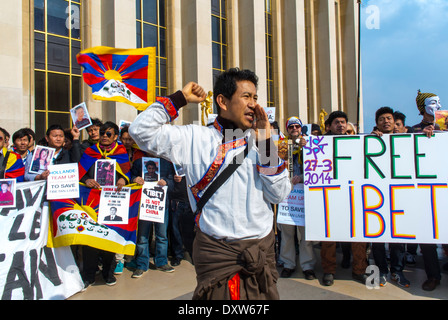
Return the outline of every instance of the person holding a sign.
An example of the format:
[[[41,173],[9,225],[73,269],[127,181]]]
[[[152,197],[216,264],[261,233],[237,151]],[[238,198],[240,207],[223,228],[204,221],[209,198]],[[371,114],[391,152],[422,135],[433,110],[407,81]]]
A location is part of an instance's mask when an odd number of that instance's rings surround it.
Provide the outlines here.
[[[390,257],[390,276],[392,280],[397,282],[401,286],[406,287],[410,287],[410,281],[404,276],[403,271],[405,263],[405,244],[401,243],[389,243]],[[394,111],[391,107],[382,107],[377,110],[375,115],[376,125],[376,129],[373,133],[377,134],[378,136],[382,136],[384,134],[393,134],[395,126]],[[384,243],[372,243],[372,252],[374,257],[375,263],[379,268],[380,272],[380,285],[382,286],[386,285],[386,277],[389,272],[388,263],[386,257],[386,249]]]
[[[296,264],[296,248],[294,240],[297,234],[300,255],[299,253],[300,264],[306,279],[311,280],[316,278],[314,271],[316,260],[313,247],[313,243],[305,240],[305,227],[279,223],[279,229],[281,232],[281,242],[279,260],[279,264],[283,264],[283,269],[280,276],[286,278],[290,277],[295,270]],[[293,185],[303,184],[303,171],[302,148],[306,143],[306,141],[302,136],[302,121],[297,117],[290,117],[286,123],[288,138],[294,141],[293,162],[293,176],[291,180]]]
[[[98,143],[86,149],[80,160],[79,165],[80,182],[84,183],[90,188],[100,189],[101,185],[95,180],[95,164],[97,160],[104,159],[116,160],[117,164],[115,167],[115,180],[119,192],[123,186],[124,186],[130,182],[130,164],[126,149],[123,145],[118,143],[119,130],[117,125],[115,123],[108,121],[101,126]]]
[[[321,261],[324,274],[323,276],[322,283],[326,286],[330,286],[334,284],[334,277],[336,270],[337,263],[336,260],[336,249],[337,243],[335,242],[323,241],[321,248]],[[366,247],[367,243],[351,242],[351,248],[353,257],[352,266],[352,277],[356,280],[365,283],[367,278],[366,271],[367,266]],[[347,129],[348,117],[343,111],[335,111],[331,113],[326,121],[328,128],[326,135],[347,135]]]
[[[150,231],[154,225],[155,231],[156,250],[154,260],[157,269],[166,272],[173,272],[174,268],[168,264],[168,235],[169,209],[169,199],[168,192],[165,196],[165,213],[163,223],[156,223],[140,219],[138,225],[138,230],[135,259],[131,262],[131,266],[135,267],[132,278],[140,278],[149,268],[150,250],[149,252],[150,235]],[[157,183],[158,186],[168,186],[169,193],[174,186],[174,182],[173,178],[175,174],[173,164],[164,159],[158,159],[160,162],[160,178]],[[132,171],[132,181],[141,185],[145,184],[143,177],[143,163],[145,158],[141,158],[133,162]]]
[[[432,136],[434,130],[441,130],[439,125],[435,121],[435,113],[442,109],[439,96],[433,93],[422,93],[419,89],[416,99],[417,108],[422,116],[422,121],[412,127],[415,133],[425,133],[428,137]]]
[[[79,173],[80,181],[90,188],[101,189],[100,184],[94,179],[95,175],[95,163],[99,160],[104,159],[115,160],[116,164],[115,169],[116,185],[118,193],[126,185],[130,183],[130,164],[126,149],[123,145],[117,143],[119,135],[119,128],[115,123],[108,121],[101,126],[99,133],[99,142],[96,144],[86,149],[79,163]],[[101,256],[103,265],[102,274],[107,285],[113,285],[117,283],[114,274],[117,262],[115,258],[115,253],[102,250],[88,246],[84,246],[82,250],[83,260],[83,268],[82,277],[86,288],[94,282],[99,259]]]
[[[279,299],[276,283],[278,276],[275,259],[272,204],[280,203],[292,191],[286,164],[279,158],[271,136],[270,124],[265,111],[257,102],[258,96],[257,92],[258,78],[252,71],[234,68],[223,72],[216,80],[214,90],[214,101],[219,114],[212,126],[206,127],[196,125],[174,126],[167,124],[176,118],[181,107],[191,103],[198,104],[206,99],[206,91],[196,83],[190,82],[183,89],[168,97],[160,98],[137,117],[130,127],[129,132],[140,148],[181,165],[185,171],[190,203],[196,214],[196,234],[194,242],[193,255],[198,282],[193,299]],[[225,183],[219,180],[223,171],[230,173]],[[211,186],[214,193],[206,193]],[[227,167],[237,172],[226,171]],[[205,204],[201,199],[209,199]],[[203,209],[197,210],[199,204]]]
[[[79,130],[75,127],[72,128],[71,132],[73,136],[73,143],[71,151],[64,149],[65,138],[64,129],[59,125],[52,125],[47,129],[45,139],[49,148],[53,148],[55,150],[52,158],[46,165],[44,169],[40,169],[42,161],[38,160],[33,162],[33,153],[29,154],[26,161],[25,176],[25,180],[27,181],[46,180],[50,172],[47,168],[50,163],[54,165],[59,164],[77,163],[79,161],[81,152],[79,140],[80,134]],[[29,171],[35,166],[37,166],[37,170]]]
[[[417,107],[422,117],[422,121],[412,127],[415,133],[423,132],[430,138],[435,130],[441,130],[439,125],[435,121],[435,112],[442,110],[439,95],[432,93],[423,93],[419,90],[416,100]],[[426,291],[432,291],[440,284],[441,274],[437,251],[437,245],[433,244],[420,244],[421,249],[425,266],[425,271],[428,279],[422,284],[422,289]]]

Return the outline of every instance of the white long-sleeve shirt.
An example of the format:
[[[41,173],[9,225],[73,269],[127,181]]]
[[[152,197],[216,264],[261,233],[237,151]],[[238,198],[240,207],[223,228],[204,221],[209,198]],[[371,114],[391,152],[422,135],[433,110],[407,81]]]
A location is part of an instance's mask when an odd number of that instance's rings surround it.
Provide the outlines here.
[[[250,239],[261,239],[268,235],[272,230],[274,218],[271,203],[279,203],[287,197],[291,190],[291,186],[285,163],[278,158],[278,166],[272,167],[263,167],[260,162],[260,155],[251,129],[246,131],[243,136],[223,144],[223,134],[221,125],[216,121],[214,127],[205,127],[197,125],[176,126],[167,124],[177,116],[177,110],[171,99],[165,98],[153,104],[136,118],[129,129],[129,133],[141,149],[180,165],[185,172],[188,189],[189,200],[193,211],[195,211],[197,202],[212,181],[232,160],[234,156],[242,151],[246,147],[250,148],[247,156],[239,167],[208,201],[195,221],[203,233],[218,239],[223,239],[227,241]]]

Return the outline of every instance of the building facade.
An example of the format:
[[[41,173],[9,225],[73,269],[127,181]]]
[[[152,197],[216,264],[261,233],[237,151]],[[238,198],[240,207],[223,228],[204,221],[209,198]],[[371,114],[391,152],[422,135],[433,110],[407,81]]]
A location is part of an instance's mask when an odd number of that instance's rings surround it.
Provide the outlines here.
[[[137,116],[137,109],[122,103],[96,101],[91,98],[91,89],[82,81],[82,70],[76,61],[76,55],[83,49],[98,46],[124,48],[157,47],[156,95],[166,95],[180,89],[189,81],[196,81],[208,91],[213,91],[214,76],[231,67],[254,70],[259,77],[259,103],[263,106],[276,108],[276,119],[284,131],[284,121],[291,116],[298,116],[306,123],[318,123],[323,108],[328,113],[337,110],[346,111],[351,122],[357,122],[358,113],[362,113],[362,105],[358,101],[359,76],[358,45],[358,0],[18,0],[0,2],[0,36],[2,45],[0,49],[0,62],[4,75],[0,80],[1,110],[0,126],[12,133],[22,127],[30,127],[36,131],[37,139],[43,136],[48,126],[56,123],[71,127],[70,109],[82,102],[86,102],[91,117],[114,121],[131,121]],[[201,121],[201,107],[196,105],[185,108],[175,123],[182,125]]]

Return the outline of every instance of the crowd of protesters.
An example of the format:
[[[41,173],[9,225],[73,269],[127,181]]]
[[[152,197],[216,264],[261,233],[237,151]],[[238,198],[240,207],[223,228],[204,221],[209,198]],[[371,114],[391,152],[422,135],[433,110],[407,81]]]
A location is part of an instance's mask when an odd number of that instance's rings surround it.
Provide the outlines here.
[[[143,184],[145,180],[142,174],[142,158],[155,156],[144,152],[135,144],[126,127],[120,128],[114,122],[92,119],[92,124],[86,128],[87,139],[81,142],[81,132],[75,127],[68,129],[56,124],[51,125],[43,138],[37,141],[35,133],[29,128],[19,129],[11,135],[4,129],[0,127],[0,149],[1,179],[13,178],[20,182],[25,181],[46,180],[49,175],[47,164],[79,163],[86,152],[97,152],[112,155],[122,152],[129,156],[121,168],[129,167],[129,175],[123,174],[123,170],[117,170],[115,179],[117,188],[133,183]],[[103,251],[87,246],[72,248],[86,288],[95,282],[97,275],[100,271],[107,285],[114,285],[125,267],[132,270],[132,278],[138,279],[150,270],[150,259],[153,258],[155,269],[165,272],[174,272],[176,267],[185,259],[194,264],[192,257],[195,217],[190,207],[185,177],[177,175],[173,164],[165,159],[160,159],[160,174],[159,185],[168,187],[168,204],[164,223],[139,222],[135,255],[131,257]],[[320,249],[323,285],[331,286],[334,282],[337,267],[336,260],[336,251],[339,246],[344,256],[340,268],[351,268],[354,280],[365,283],[368,276],[365,272],[371,256],[380,271],[380,286],[386,286],[388,276],[400,286],[407,287],[412,285],[403,272],[404,268],[415,265],[418,249],[422,253],[427,279],[422,285],[424,290],[432,291],[440,284],[441,272],[437,250],[437,245],[425,244],[343,243],[328,242],[314,243],[306,240],[304,228],[277,224],[277,264],[281,277],[288,278],[294,274],[298,262],[306,280],[315,280],[316,249]],[[441,109],[438,97],[434,94],[418,92],[417,106],[422,116],[422,122],[413,126],[406,125],[406,115],[389,107],[379,108],[375,115],[376,127],[365,133],[378,135],[404,133],[424,133],[429,137],[441,128],[434,122],[435,111]],[[286,132],[282,135],[276,122],[271,124],[279,141],[279,156],[287,161],[287,152],[281,149],[281,141],[294,140],[292,184],[303,183],[303,174],[301,149],[306,142],[303,138],[303,124],[299,117],[290,117],[285,126]],[[311,135],[339,135],[360,134],[343,111],[335,111],[328,116],[324,128],[317,124],[311,126]],[[90,168],[79,181],[91,188],[101,188]],[[55,149],[50,160],[46,153],[41,151],[38,157],[33,155],[39,145]]]

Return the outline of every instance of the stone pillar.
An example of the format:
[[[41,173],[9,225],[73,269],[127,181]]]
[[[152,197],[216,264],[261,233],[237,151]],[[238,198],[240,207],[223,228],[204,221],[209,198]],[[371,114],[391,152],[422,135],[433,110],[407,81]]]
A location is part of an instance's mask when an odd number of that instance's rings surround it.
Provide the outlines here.
[[[235,43],[238,43],[240,56],[239,60],[241,69],[249,69],[255,72],[259,78],[258,91],[258,103],[262,106],[266,106],[267,98],[266,69],[265,17],[264,1],[256,0],[238,0],[238,41]]]
[[[212,64],[212,53],[211,24],[211,1],[189,0],[181,0],[181,6],[182,16],[181,14],[182,64],[183,84],[194,81],[200,84],[207,91],[213,91]],[[201,123],[201,109],[199,105],[191,105],[183,109],[183,124]]]
[[[307,66],[306,53],[304,4],[303,0],[283,1],[282,15],[283,21],[288,21],[282,25],[283,29],[282,32],[284,36],[282,44],[283,50],[284,103],[283,107],[285,111],[285,118],[293,116],[298,116],[304,123],[308,123],[308,111],[307,86]]]
[[[12,135],[18,129],[25,126],[31,126],[34,121],[34,117],[31,112],[31,108],[34,103],[34,98],[30,96],[31,83],[34,78],[33,66],[30,65],[31,61],[31,51],[30,36],[29,1],[23,1],[19,0],[13,5],[8,1],[4,1],[0,2],[0,39],[0,66],[3,75],[0,79],[0,108],[2,112],[1,122],[0,126],[7,130]]]

